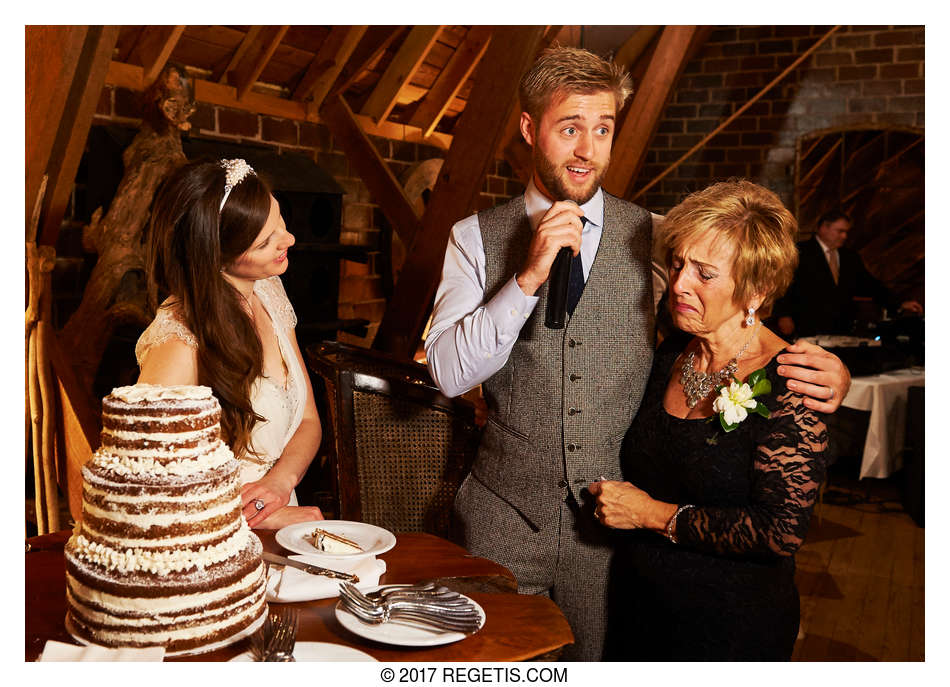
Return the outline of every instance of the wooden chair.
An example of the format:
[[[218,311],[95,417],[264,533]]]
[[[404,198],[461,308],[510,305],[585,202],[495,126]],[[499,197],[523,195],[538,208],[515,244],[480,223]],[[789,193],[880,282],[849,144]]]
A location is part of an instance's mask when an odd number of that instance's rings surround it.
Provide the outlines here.
[[[368,522],[396,532],[425,532],[449,538],[453,499],[474,458],[480,434],[474,419],[474,405],[462,399],[448,399],[435,387],[425,365],[399,360],[378,352],[333,342],[324,342],[307,348],[308,364],[324,381],[329,415],[323,422],[330,453],[329,458],[340,519]]]

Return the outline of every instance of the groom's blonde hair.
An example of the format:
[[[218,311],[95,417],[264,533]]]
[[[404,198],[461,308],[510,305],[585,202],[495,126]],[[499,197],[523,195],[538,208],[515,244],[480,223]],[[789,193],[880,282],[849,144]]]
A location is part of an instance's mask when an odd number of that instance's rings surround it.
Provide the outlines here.
[[[519,94],[522,110],[537,121],[556,94],[587,94],[609,91],[614,97],[617,113],[621,109],[632,91],[632,82],[626,71],[617,65],[581,48],[556,46],[546,49],[533,65],[522,77],[519,88]]]

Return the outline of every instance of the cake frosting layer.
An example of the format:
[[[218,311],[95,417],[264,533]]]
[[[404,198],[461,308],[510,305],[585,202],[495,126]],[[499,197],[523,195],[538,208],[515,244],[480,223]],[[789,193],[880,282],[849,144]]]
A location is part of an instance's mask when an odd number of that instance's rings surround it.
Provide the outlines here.
[[[100,447],[83,469],[83,517],[65,548],[69,630],[91,642],[107,646],[164,646],[168,652],[200,650],[204,646],[218,646],[241,633],[266,612],[265,577],[260,540],[252,533],[242,515],[238,463],[220,437],[220,406],[208,387],[137,385],[116,389],[103,400],[103,428]]]

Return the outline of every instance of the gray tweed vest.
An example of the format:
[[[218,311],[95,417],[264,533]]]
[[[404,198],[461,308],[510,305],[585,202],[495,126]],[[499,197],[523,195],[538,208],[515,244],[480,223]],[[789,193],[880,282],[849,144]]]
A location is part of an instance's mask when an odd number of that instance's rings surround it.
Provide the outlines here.
[[[505,366],[482,384],[490,414],[473,469],[473,475],[518,510],[538,530],[552,523],[569,491],[579,500],[582,488],[597,478],[620,479],[619,452],[621,441],[638,408],[651,367],[654,350],[654,315],[651,273],[652,218],[646,210],[604,193],[604,228],[599,248],[580,301],[563,330],[551,330],[544,326],[548,284],[541,287],[536,308],[524,326]],[[520,269],[533,235],[522,195],[505,204],[477,214],[486,257],[486,301]]]

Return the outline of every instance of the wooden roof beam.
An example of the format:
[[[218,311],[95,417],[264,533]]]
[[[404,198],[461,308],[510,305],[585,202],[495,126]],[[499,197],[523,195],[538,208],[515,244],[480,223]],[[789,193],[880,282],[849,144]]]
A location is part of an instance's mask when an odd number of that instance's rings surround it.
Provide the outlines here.
[[[412,245],[420,220],[412,203],[406,196],[402,186],[378,151],[376,147],[364,132],[342,96],[336,96],[329,101],[321,113],[336,143],[343,148],[349,161],[356,169],[377,204],[405,245]]]
[[[427,136],[433,132],[450,105],[474,71],[485,52],[491,39],[491,27],[473,26],[437,78],[432,87],[420,103],[409,123],[422,129],[423,135]]]
[[[319,110],[330,89],[362,38],[366,33],[368,26],[334,26],[302,78],[293,92],[293,99],[303,101],[310,97],[312,109]]]
[[[662,26],[640,26],[624,43],[617,51],[613,59],[614,63],[629,71],[644,52],[656,35],[661,30]]]
[[[262,93],[251,92],[242,100],[238,100],[235,87],[201,79],[194,79],[195,97],[199,102],[298,121],[317,122],[321,121],[318,113],[304,103]],[[420,128],[388,121],[377,124],[364,115],[355,114],[356,119],[365,133],[393,140],[425,143],[446,149],[451,145],[452,135],[436,132],[424,140]],[[139,66],[112,61],[109,65],[106,83],[139,92],[143,91],[143,70]]]
[[[813,52],[839,29],[839,25],[833,27],[814,43],[801,55],[746,103],[735,111],[711,132],[646,185],[637,191],[630,199],[635,200],[679,166],[683,162],[690,157],[743,113],[810,56]],[[627,185],[628,190],[633,179]],[[631,176],[635,177],[636,169]],[[659,45],[657,51],[659,54]]]
[[[355,82],[357,78],[375,62],[404,30],[406,26],[370,26],[331,88],[328,98],[343,93]]]
[[[88,29],[66,100],[62,115],[57,124],[56,135],[47,166],[48,182],[41,212],[38,244],[43,245],[55,245],[64,213],[75,182],[75,178],[101,92],[104,85],[111,58],[119,33],[119,26],[93,26]]]
[[[488,166],[502,134],[509,111],[515,105],[519,79],[535,57],[545,27],[531,26],[500,26],[495,28],[491,43],[476,72],[474,85],[467,105],[456,126],[454,141],[441,168],[415,240],[408,249],[406,259],[372,347],[411,359],[418,347],[440,277],[448,237],[453,224],[474,208]]]
[[[259,40],[247,54],[244,59],[235,71],[234,83],[238,100],[243,100],[248,94],[271,58],[288,30],[290,26],[285,25],[281,26],[266,26],[259,32]]]
[[[698,26],[667,26],[661,35],[655,52],[650,61],[641,86],[636,92],[613,142],[613,158],[605,176],[604,188],[614,195],[624,198],[628,195],[654,135],[658,127],[662,114],[688,58],[691,43],[699,30]]]
[[[247,32],[242,39],[238,46],[232,54],[226,66],[214,71],[209,80],[221,83],[227,83],[229,78],[229,74],[234,71],[243,59],[249,49],[254,43],[263,27],[259,26],[250,26]]]
[[[25,31],[25,147],[26,153],[25,216],[28,221],[27,242],[35,241],[39,222],[30,221],[39,200],[43,197],[43,181],[55,141],[58,128],[89,27],[85,26],[26,26]]]
[[[159,76],[167,63],[174,49],[186,28],[183,24],[178,26],[157,26],[146,29],[138,46],[137,53],[143,67],[144,80],[146,87],[150,86]]]
[[[387,119],[398,99],[401,89],[407,85],[437,39],[442,26],[414,26],[400,48],[376,85],[360,112],[378,123]]]

